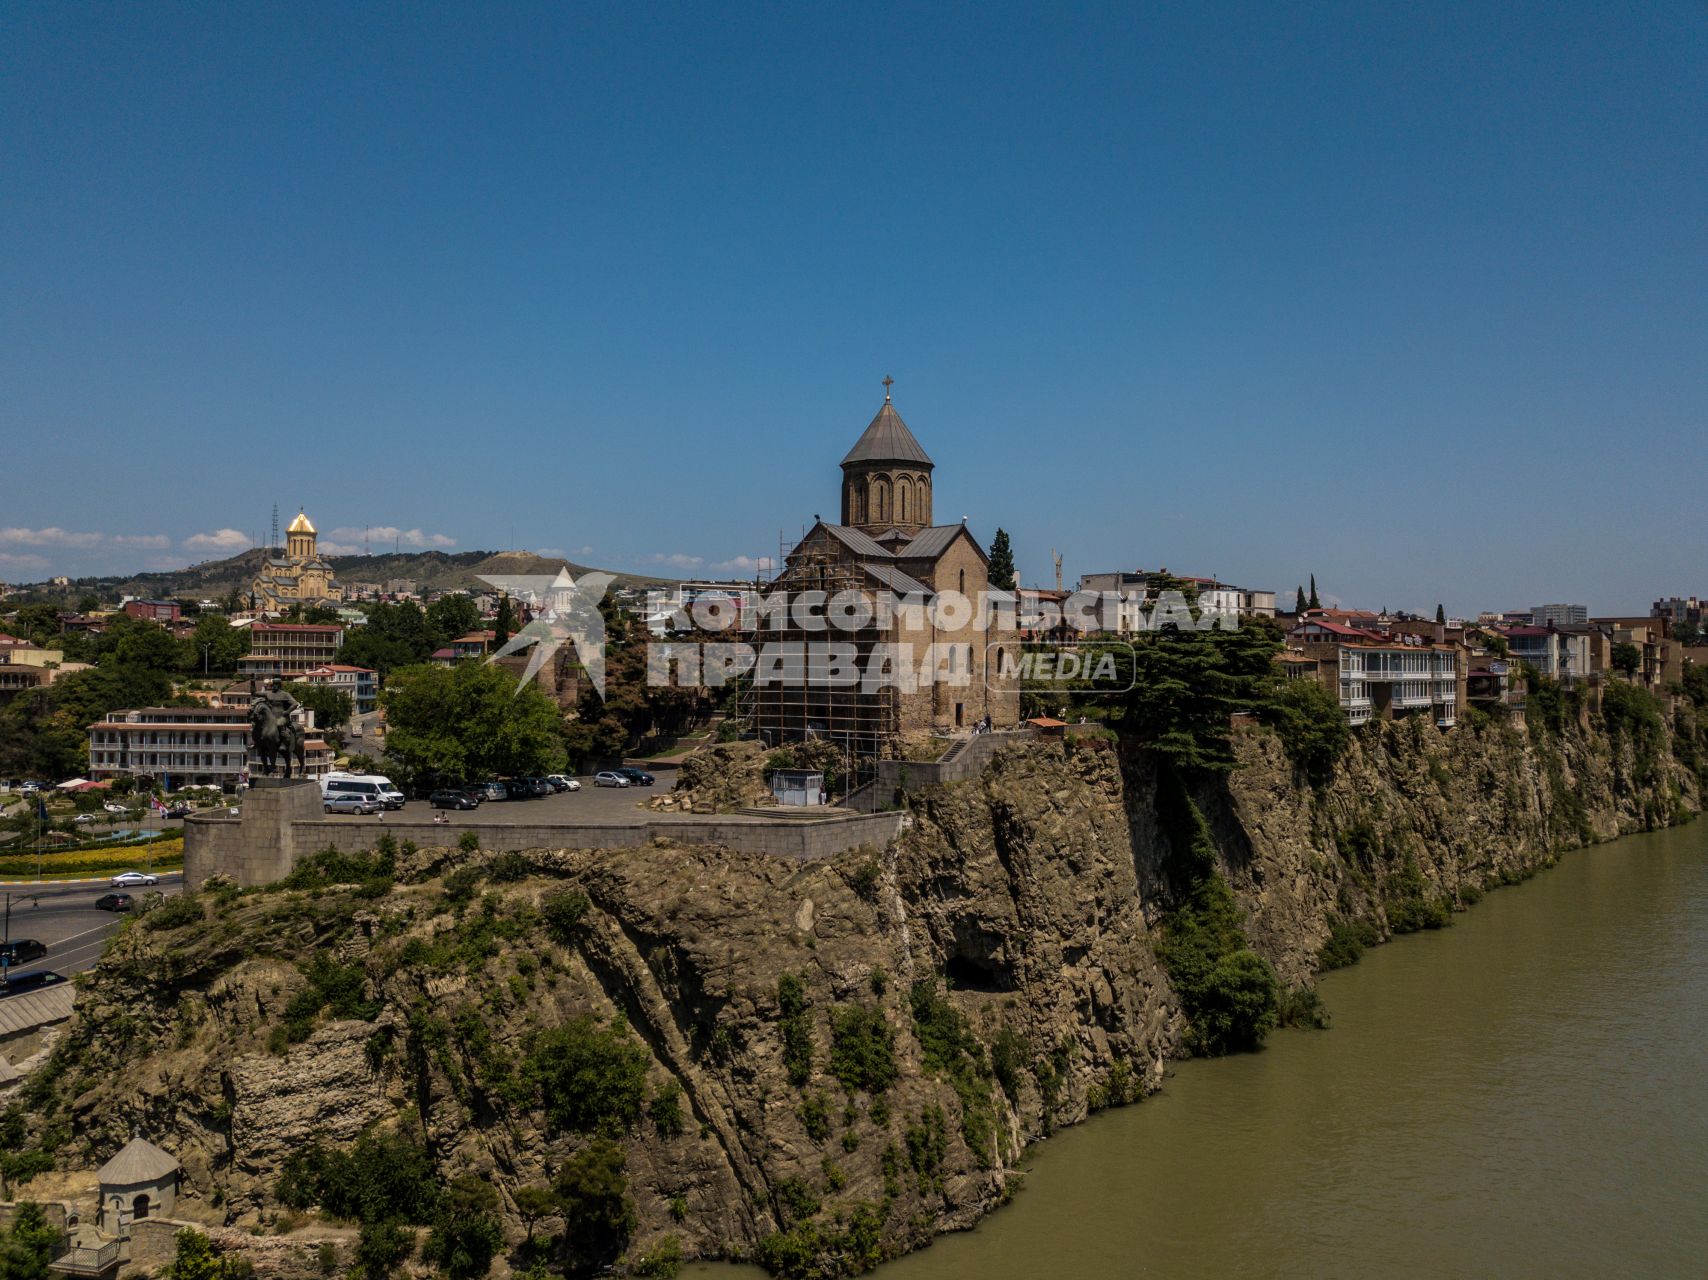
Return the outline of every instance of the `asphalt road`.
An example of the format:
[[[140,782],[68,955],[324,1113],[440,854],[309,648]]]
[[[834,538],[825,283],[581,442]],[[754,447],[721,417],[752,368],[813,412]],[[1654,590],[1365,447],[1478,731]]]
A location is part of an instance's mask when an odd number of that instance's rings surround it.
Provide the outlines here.
[[[48,946],[48,954],[23,966],[29,969],[49,969],[68,975],[93,967],[121,917],[94,907],[95,900],[110,890],[103,884],[57,884],[49,882],[38,887],[10,888],[0,892],[0,906],[10,898],[9,938],[33,938]],[[162,873],[158,889],[169,896],[182,891],[182,872]],[[147,890],[126,890],[136,896]]]

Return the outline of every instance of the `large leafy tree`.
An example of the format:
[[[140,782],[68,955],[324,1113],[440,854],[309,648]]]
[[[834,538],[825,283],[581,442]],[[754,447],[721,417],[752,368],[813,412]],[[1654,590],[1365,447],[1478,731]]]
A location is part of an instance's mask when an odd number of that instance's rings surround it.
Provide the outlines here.
[[[556,705],[533,683],[522,684],[502,667],[482,662],[462,662],[450,667],[419,665],[395,670],[381,698],[388,720],[387,750],[415,782],[458,781],[500,775],[535,775],[553,771],[562,764],[561,720]]]
[[[368,607],[366,625],[348,631],[338,657],[339,662],[370,668],[385,676],[395,669],[424,661],[434,650],[433,634],[426,613],[413,602],[404,601],[395,603],[381,602]]]
[[[476,629],[481,623],[479,608],[471,597],[463,593],[453,593],[438,597],[427,609],[427,620],[435,642],[440,645],[446,644]]]
[[[286,688],[301,704],[314,712],[317,730],[336,732],[347,724],[354,710],[353,701],[345,691],[324,684],[292,683]]]
[[[46,1280],[50,1275],[49,1264],[58,1250],[60,1233],[48,1224],[40,1205],[26,1200],[18,1206],[10,1229],[0,1229],[0,1280]]]
[[[195,671],[206,669],[209,673],[230,673],[236,670],[239,659],[249,652],[251,634],[245,629],[233,627],[226,618],[217,614],[209,613],[199,618],[190,641]]]
[[[1157,633],[1134,646],[1134,680],[1123,710],[1121,728],[1169,764],[1186,772],[1225,772],[1233,768],[1229,717],[1238,712],[1253,712],[1264,706],[1275,679],[1272,660],[1281,645],[1277,628],[1258,620],[1249,620],[1235,631]]]

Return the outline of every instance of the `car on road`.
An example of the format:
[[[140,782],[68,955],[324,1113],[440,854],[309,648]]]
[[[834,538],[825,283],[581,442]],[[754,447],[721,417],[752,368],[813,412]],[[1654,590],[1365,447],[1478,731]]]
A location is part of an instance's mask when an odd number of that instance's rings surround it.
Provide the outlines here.
[[[192,807],[186,804],[175,804],[166,809],[163,816],[168,819],[182,819],[188,817],[192,811]]]
[[[99,820],[95,814],[89,813],[77,814],[73,820],[75,824],[92,824]]]
[[[601,771],[595,776],[594,781],[596,787],[627,787],[631,785],[630,780],[618,771]]]
[[[108,814],[123,815],[129,812],[128,808],[124,805],[113,801],[108,801],[103,803],[103,808]]]
[[[380,812],[383,807],[382,803],[373,796],[347,793],[328,795],[323,804],[324,812],[328,814],[341,814],[370,815]]]
[[[547,775],[546,781],[550,783],[557,792],[579,791],[581,787],[579,781],[562,774]]]
[[[631,785],[640,786],[652,786],[655,781],[654,776],[637,768],[625,767],[615,771],[629,780]]]
[[[0,998],[23,994],[50,986],[62,984],[68,981],[64,975],[53,971],[37,970],[9,976],[0,992]]]
[[[116,888],[145,887],[158,885],[158,877],[152,874],[135,871],[127,871],[113,876],[110,881],[111,887]]]
[[[131,910],[134,904],[134,900],[131,894],[114,892],[103,895],[96,900],[94,904],[96,909],[118,912],[125,912]]]
[[[478,808],[478,802],[466,792],[446,789],[432,792],[429,797],[429,803],[432,808],[437,809],[466,811]]]
[[[0,962],[9,968],[15,967],[41,957],[47,954],[47,946],[35,939],[23,938],[0,943]]]

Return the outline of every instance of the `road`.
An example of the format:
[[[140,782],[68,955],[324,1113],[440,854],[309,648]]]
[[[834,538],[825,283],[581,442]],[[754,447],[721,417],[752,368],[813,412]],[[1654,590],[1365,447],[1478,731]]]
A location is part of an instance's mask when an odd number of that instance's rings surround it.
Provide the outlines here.
[[[40,887],[28,886],[6,888],[0,894],[11,899],[9,938],[34,938],[49,947],[47,955],[26,965],[30,969],[46,968],[70,975],[93,966],[121,916],[94,908],[94,901],[108,890],[104,884],[59,884],[45,881]],[[182,891],[182,872],[162,873],[158,889],[169,896]],[[136,895],[143,890],[129,890]]]

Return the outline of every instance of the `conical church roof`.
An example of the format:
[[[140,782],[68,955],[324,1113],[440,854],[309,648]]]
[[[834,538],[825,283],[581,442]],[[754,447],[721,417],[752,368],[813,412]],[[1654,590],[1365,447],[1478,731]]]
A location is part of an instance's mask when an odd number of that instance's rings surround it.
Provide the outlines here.
[[[290,524],[287,529],[288,534],[314,534],[316,530],[303,511],[299,510],[299,515]]]
[[[843,460],[841,466],[860,463],[900,462],[929,468],[935,465],[893,407],[893,403],[887,398],[878,413]]]
[[[176,1173],[180,1163],[165,1152],[138,1136],[128,1143],[98,1171],[97,1178],[100,1185],[127,1186],[157,1181]]]

